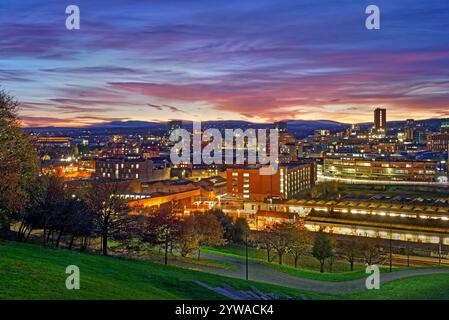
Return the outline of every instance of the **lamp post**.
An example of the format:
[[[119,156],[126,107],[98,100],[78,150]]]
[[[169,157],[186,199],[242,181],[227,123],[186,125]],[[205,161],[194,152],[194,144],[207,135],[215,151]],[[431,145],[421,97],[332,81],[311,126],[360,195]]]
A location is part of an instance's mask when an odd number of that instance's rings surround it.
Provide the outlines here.
[[[248,230],[246,230],[245,233],[245,248],[246,264],[246,279],[247,281],[249,277],[248,276]]]
[[[390,255],[389,264],[389,269],[391,273],[392,271],[392,227],[390,224],[390,232],[389,249],[389,257]]]

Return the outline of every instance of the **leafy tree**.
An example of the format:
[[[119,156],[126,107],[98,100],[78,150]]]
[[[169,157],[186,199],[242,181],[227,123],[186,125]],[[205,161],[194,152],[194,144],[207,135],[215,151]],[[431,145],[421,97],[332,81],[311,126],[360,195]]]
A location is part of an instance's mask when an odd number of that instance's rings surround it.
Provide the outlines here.
[[[328,257],[328,262],[329,272],[332,272],[333,270],[333,265],[337,256],[337,252],[336,248],[337,244],[336,238],[332,235],[329,238],[329,240],[331,244],[332,249],[331,250],[331,254],[329,258]]]
[[[15,214],[14,218],[18,223],[19,226],[17,234],[17,241],[27,241],[30,235],[34,228],[38,228],[42,227],[42,223],[41,208],[45,196],[46,190],[48,183],[48,176],[39,176],[33,183],[32,187],[28,193],[27,198],[27,203],[26,208],[22,208],[20,211]]]
[[[22,241],[26,240],[33,229],[43,229],[43,234],[42,241],[44,246],[48,245],[50,240],[54,241],[54,232],[65,223],[65,207],[66,195],[63,186],[63,181],[59,178],[55,176],[40,176],[35,182],[33,191],[29,191],[29,206],[24,210],[16,218],[20,223],[18,234],[18,240]]]
[[[108,255],[108,240],[111,234],[116,230],[122,227],[129,221],[128,213],[131,210],[125,200],[117,196],[124,191],[124,187],[114,182],[102,181],[98,181],[91,186],[85,196],[85,200],[88,206],[95,218],[96,227],[101,236],[102,242],[102,251],[103,255]]]
[[[70,236],[70,240],[68,246],[69,249],[72,249],[73,244],[76,238],[81,238],[81,250],[85,250],[87,248],[89,240],[93,234],[95,230],[95,217],[93,213],[90,209],[88,205],[84,200],[80,199],[72,199],[66,204],[68,207],[69,213],[66,217],[65,226],[65,230]]]
[[[0,91],[0,180],[2,183],[0,185],[0,229],[9,231],[12,220],[28,205],[30,187],[38,174],[38,169],[36,152],[30,141],[30,136],[21,130],[18,118],[18,102],[4,91]]]
[[[213,209],[211,212],[218,220],[222,226],[223,227],[224,235],[223,235],[225,239],[229,242],[233,241],[234,231],[234,226],[231,217],[225,215],[223,211],[220,209]]]
[[[312,255],[319,261],[320,265],[320,272],[323,273],[324,271],[324,264],[326,259],[332,256],[332,247],[331,242],[326,234],[322,232],[315,234],[315,237],[312,251]]]
[[[43,228],[43,243],[45,247],[47,245],[51,237],[53,242],[53,233],[58,227],[61,228],[64,224],[65,217],[63,217],[64,214],[66,195],[64,191],[63,182],[61,178],[54,176],[48,176],[48,180],[42,201],[39,205],[39,210],[41,214],[41,225]]]
[[[246,239],[250,232],[250,229],[247,220],[244,218],[237,218],[233,225],[232,240],[235,243],[245,243]]]
[[[155,214],[150,217],[146,226],[146,231],[144,234],[143,240],[151,243],[157,245],[164,245],[164,263],[168,265],[168,256],[169,250],[172,245],[176,241],[180,238],[181,230],[181,224],[179,220],[174,213],[172,206],[164,206],[158,210]]]
[[[197,214],[192,217],[195,231],[199,238],[198,241],[198,259],[200,259],[201,251],[201,247],[206,246],[218,246],[225,245],[226,241],[223,236],[224,236],[224,231],[222,226],[219,221],[214,215],[206,214]]]
[[[199,236],[195,230],[195,221],[193,218],[189,218],[181,223],[181,228],[180,237],[178,242],[181,256],[185,257],[190,254],[191,254],[199,249],[200,234]]]

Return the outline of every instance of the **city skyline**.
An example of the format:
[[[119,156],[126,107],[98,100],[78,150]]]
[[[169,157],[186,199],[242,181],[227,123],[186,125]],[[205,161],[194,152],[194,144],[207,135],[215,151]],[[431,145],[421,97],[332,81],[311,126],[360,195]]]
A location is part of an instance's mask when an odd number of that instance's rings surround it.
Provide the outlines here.
[[[288,119],[331,120],[348,123],[372,122],[374,108],[387,108],[389,121],[448,117],[449,85],[449,39],[444,35],[449,26],[449,4],[437,0],[431,5],[412,0],[408,6],[381,1],[376,2],[381,12],[381,29],[368,31],[364,26],[366,2],[341,4],[326,0],[326,6],[307,1],[269,1],[225,2],[208,7],[197,1],[154,1],[150,3],[109,1],[77,1],[81,11],[81,30],[71,31],[65,30],[65,5],[57,1],[38,2],[34,1],[6,1],[0,5],[1,20],[0,25],[0,86],[18,98],[21,103],[22,122],[27,126],[81,126],[112,121],[140,120],[145,121],[166,121],[170,119],[201,120],[244,120],[254,122],[271,122]]]

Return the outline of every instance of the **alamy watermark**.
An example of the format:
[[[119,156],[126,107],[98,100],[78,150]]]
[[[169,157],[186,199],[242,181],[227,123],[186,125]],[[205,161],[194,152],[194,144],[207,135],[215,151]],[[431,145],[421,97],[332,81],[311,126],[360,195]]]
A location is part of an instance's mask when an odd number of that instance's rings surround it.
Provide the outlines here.
[[[64,12],[69,15],[66,19],[66,28],[69,30],[79,30],[80,28],[80,10],[78,6],[76,5],[70,5],[66,7],[66,11]]]
[[[365,19],[365,27],[369,30],[379,30],[380,28],[380,9],[378,6],[374,5],[370,5],[366,7],[365,12],[365,13],[370,15]]]
[[[70,275],[66,278],[65,286],[66,285],[67,290],[79,290],[80,288],[80,271],[78,266],[74,265],[68,265],[66,269],[65,273]]]
[[[173,164],[225,164],[230,165],[234,164],[247,165],[261,165],[260,170],[260,175],[271,175],[276,173],[278,168],[278,141],[279,137],[277,129],[247,129],[244,131],[241,129],[224,129],[224,139],[220,130],[212,128],[202,131],[201,126],[201,122],[193,122],[193,128],[192,133],[186,130],[181,128],[173,130],[170,135],[170,140],[175,143],[170,152],[170,157]],[[202,143],[206,143],[203,149]]]
[[[365,13],[370,15],[365,19],[365,27],[369,30],[380,30],[380,8],[376,5],[368,5],[365,10]],[[73,5],[67,5],[65,13],[69,15],[66,19],[65,25],[68,30],[80,30],[80,10],[79,6],[71,4]]]
[[[380,289],[380,270],[378,266],[376,265],[368,265],[366,268],[365,272],[370,275],[366,278],[365,285],[368,290],[376,289]]]

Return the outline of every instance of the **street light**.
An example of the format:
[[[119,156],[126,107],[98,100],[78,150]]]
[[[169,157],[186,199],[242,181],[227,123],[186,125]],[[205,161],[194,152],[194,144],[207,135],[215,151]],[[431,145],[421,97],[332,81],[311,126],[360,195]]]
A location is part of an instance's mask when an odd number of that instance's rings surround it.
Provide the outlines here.
[[[389,266],[390,272],[392,272],[392,226],[390,223],[390,234],[389,249],[389,253],[390,257]]]
[[[248,230],[246,230],[245,233],[245,245],[246,243],[245,247],[246,263],[246,280],[248,280]]]

